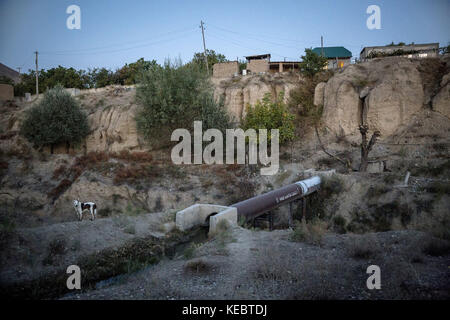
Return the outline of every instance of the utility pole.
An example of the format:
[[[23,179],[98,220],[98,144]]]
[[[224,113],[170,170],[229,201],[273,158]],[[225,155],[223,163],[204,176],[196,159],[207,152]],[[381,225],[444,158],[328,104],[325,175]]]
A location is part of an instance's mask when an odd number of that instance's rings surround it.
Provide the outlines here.
[[[324,56],[323,47],[323,36],[321,36],[321,52],[322,58]]]
[[[204,48],[204,55],[206,67],[207,72],[209,75],[209,70],[207,56],[205,41],[204,32],[204,24],[202,20],[201,23],[200,27],[202,31],[203,44]]]
[[[36,99],[37,99],[39,95],[38,78],[38,51],[35,51],[36,59],[35,57],[36,71]]]

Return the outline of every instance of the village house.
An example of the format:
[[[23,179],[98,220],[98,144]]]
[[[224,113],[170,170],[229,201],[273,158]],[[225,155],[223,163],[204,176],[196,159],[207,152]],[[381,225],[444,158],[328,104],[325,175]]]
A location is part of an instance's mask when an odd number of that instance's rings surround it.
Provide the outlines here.
[[[238,61],[229,61],[227,62],[217,63],[213,65],[213,77],[218,78],[225,78],[234,76],[239,74],[239,66]]]
[[[1,63],[0,64],[0,77],[4,78],[9,79],[15,84],[20,82],[20,73],[16,71]],[[8,84],[0,83],[0,100],[13,100],[14,98],[14,88],[12,85]]]
[[[4,77],[10,79],[11,79],[11,81],[15,83],[19,83],[21,79],[20,73],[13,69],[1,63],[0,64],[0,77]]]
[[[364,47],[360,53],[360,57],[361,61],[365,61],[372,58],[390,56],[405,56],[409,58],[418,58],[437,57],[439,52],[439,43],[417,44],[412,43],[408,45],[394,45],[380,46]]]
[[[342,68],[350,64],[351,62],[352,53],[348,50],[341,46],[336,47],[317,47],[311,50],[318,55],[326,57],[328,61],[328,65],[324,69],[333,69]]]
[[[247,71],[251,73],[265,73],[269,71],[269,66],[271,55],[269,54],[262,54],[260,55],[246,56],[247,64]]]
[[[300,61],[270,61],[271,55],[269,54],[263,54],[259,55],[247,56],[245,57],[247,61],[247,70],[253,73],[262,73],[269,72],[273,73],[293,71],[298,70]]]

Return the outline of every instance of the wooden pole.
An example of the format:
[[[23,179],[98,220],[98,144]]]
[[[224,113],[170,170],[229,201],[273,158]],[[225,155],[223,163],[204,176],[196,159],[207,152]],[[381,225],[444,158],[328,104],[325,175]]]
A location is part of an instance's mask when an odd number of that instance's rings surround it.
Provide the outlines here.
[[[206,67],[207,72],[209,75],[209,70],[207,56],[206,46],[205,42],[204,31],[204,24],[202,20],[201,23],[201,27],[200,25],[202,32],[203,43],[204,49],[204,56]]]
[[[35,60],[36,70],[36,97],[37,99],[39,95],[38,78],[38,51],[35,51],[35,56],[36,56]]]

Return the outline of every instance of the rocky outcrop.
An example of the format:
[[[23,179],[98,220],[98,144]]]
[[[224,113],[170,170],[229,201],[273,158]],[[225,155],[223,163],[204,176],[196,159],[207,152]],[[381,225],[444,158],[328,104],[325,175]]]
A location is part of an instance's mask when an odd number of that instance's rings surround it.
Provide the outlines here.
[[[432,106],[433,110],[438,112],[447,117],[448,118],[450,118],[450,72],[443,77],[443,78],[441,82],[441,88],[434,98],[433,99]]]
[[[236,77],[224,80],[222,79],[212,79],[215,89],[215,99],[223,98],[224,100],[225,107],[237,121],[245,117],[246,109],[247,104],[254,105],[257,101],[262,99],[266,93],[270,93],[274,96],[276,96],[283,92],[285,101],[288,99],[290,90],[294,88],[298,82],[299,78],[288,73],[280,74],[250,75]]]
[[[326,83],[327,82],[321,82],[318,84],[317,85],[315,89],[314,102],[314,103],[316,106],[323,105],[324,101],[324,94]]]
[[[88,136],[85,144],[87,152],[94,151],[99,151],[118,152],[122,150],[132,150],[139,149],[140,147],[135,119],[136,105],[133,105],[129,107],[117,106],[113,106],[102,109],[96,111],[88,117],[90,127],[92,131]]]
[[[325,84],[321,82],[316,88],[314,100],[315,105],[324,105],[323,121],[326,127],[336,135],[359,136],[358,127],[362,120],[369,125],[371,131],[379,130],[384,137],[392,135],[398,130],[406,126],[413,116],[422,109],[430,97],[424,93],[425,82],[423,72],[419,70],[422,61],[396,57],[371,60],[373,61],[352,65],[337,73]],[[439,92],[433,100],[433,109],[448,116],[449,94],[448,82]]]

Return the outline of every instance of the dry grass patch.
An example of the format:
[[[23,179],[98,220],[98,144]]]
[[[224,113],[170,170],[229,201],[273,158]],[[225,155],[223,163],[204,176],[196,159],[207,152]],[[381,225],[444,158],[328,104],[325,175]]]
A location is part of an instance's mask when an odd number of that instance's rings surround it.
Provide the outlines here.
[[[206,274],[212,271],[214,268],[212,264],[202,259],[196,259],[194,260],[188,261],[184,266],[184,271],[188,273],[201,274]]]
[[[428,241],[425,245],[422,250],[423,253],[432,256],[445,256],[450,254],[450,242],[444,240],[433,238]]]
[[[328,229],[328,223],[327,222],[316,219],[308,223],[304,222],[299,222],[297,221],[293,231],[290,236],[291,241],[299,242],[303,242],[314,245],[321,245],[323,236],[327,233]]]
[[[379,244],[375,236],[371,235],[367,235],[363,236],[353,236],[348,240],[346,249],[349,256],[356,259],[362,259],[367,260],[372,259],[376,257],[379,251]]]

